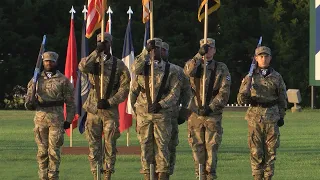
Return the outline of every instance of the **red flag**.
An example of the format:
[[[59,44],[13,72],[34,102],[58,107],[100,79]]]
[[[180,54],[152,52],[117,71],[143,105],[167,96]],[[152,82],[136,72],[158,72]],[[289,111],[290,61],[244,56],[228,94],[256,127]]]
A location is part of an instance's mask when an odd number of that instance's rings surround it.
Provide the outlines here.
[[[128,68],[129,70],[134,60],[134,50],[132,41],[131,28],[131,20],[129,19],[124,40],[123,51],[122,56],[122,60]],[[128,101],[128,97],[124,102],[120,103],[118,107],[119,115],[119,131],[122,132],[132,126],[132,109],[130,101]],[[134,76],[131,71],[130,74],[133,79]],[[132,78],[131,80],[131,82],[132,82]]]
[[[86,36],[87,38],[91,38],[94,32],[101,27],[102,16],[104,16],[106,4],[106,0],[88,0],[88,10],[87,19],[86,32]]]
[[[78,66],[77,59],[77,52],[75,35],[74,28],[74,23],[73,14],[71,19],[70,26],[70,32],[69,37],[67,50],[67,54],[65,68],[65,75],[70,81],[73,85],[74,87],[76,86],[77,78],[77,64]],[[73,129],[77,127],[77,124],[78,116],[75,116],[72,122]],[[64,116],[66,120],[66,114],[67,114],[66,110],[66,106],[64,106]],[[66,132],[69,137],[70,135],[70,129],[67,129]]]

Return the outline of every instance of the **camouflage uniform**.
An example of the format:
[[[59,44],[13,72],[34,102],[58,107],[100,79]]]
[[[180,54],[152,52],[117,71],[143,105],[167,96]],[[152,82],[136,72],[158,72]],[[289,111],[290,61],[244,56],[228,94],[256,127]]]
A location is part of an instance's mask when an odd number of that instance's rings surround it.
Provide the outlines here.
[[[49,78],[44,71],[42,71],[37,83],[37,90],[36,95],[38,103],[34,120],[35,127],[34,130],[35,140],[38,146],[37,159],[39,166],[38,175],[41,180],[55,180],[59,179],[59,169],[61,158],[61,147],[64,142],[64,116],[63,103],[65,103],[67,108],[67,114],[66,121],[71,123],[75,114],[75,108],[73,92],[74,90],[73,86],[67,78],[62,73],[58,71]],[[46,52],[42,55],[44,60],[53,56],[56,62],[59,56],[53,52]],[[33,85],[33,79],[28,84],[27,100],[31,98]]]
[[[176,160],[176,147],[178,146],[179,142],[179,137],[178,120],[180,107],[180,103],[182,104],[181,108],[187,109],[190,99],[191,96],[192,98],[192,93],[189,80],[187,76],[184,74],[183,70],[184,69],[179,66],[171,63],[169,64],[178,72],[182,79],[181,83],[180,98],[176,106],[173,106],[172,111],[173,112],[171,118],[172,116],[171,122],[172,126],[171,139],[169,143],[170,159],[170,166],[169,175],[172,175],[174,171],[174,168]],[[162,42],[162,48],[163,48],[168,52],[169,48],[168,44],[164,42]],[[165,61],[170,62],[166,58]]]
[[[149,60],[149,56],[148,51],[144,50],[136,59],[132,67],[132,72],[138,76],[132,84],[130,96],[132,105],[135,111],[137,118],[137,134],[141,147],[141,160],[142,168],[140,172],[146,176],[150,173],[150,164],[155,164],[156,173],[159,173],[159,179],[169,174],[169,165],[170,155],[168,147],[171,136],[172,128],[171,121],[172,117],[172,107],[176,105],[178,101],[180,93],[180,78],[174,67],[170,66],[168,77],[166,82],[165,89],[159,102],[162,108],[158,113],[148,113],[148,105],[145,87],[145,77],[143,74],[146,60]],[[158,93],[162,79],[164,75],[166,61],[161,61],[154,69],[155,86],[154,88],[156,97]],[[161,39],[156,39],[156,46],[161,47]],[[149,87],[151,87],[151,78],[149,78]]]
[[[104,61],[104,76],[103,80],[104,90],[103,94],[106,94],[107,88],[110,81],[110,77],[114,60],[117,62],[116,69],[115,78],[110,96],[107,100],[111,107],[108,109],[98,109],[97,106],[98,99],[100,98],[100,68],[99,63],[103,58],[95,49],[87,58],[83,58],[79,64],[79,70],[88,75],[89,81],[92,87],[89,92],[88,97],[82,107],[88,112],[87,119],[85,126],[86,138],[89,144],[89,154],[88,158],[90,163],[91,170],[94,176],[96,175],[96,168],[97,164],[102,165],[102,157],[104,157],[103,163],[106,167],[106,176],[110,176],[114,172],[114,168],[116,159],[116,140],[120,137],[119,126],[118,104],[124,101],[128,96],[130,85],[130,77],[129,70],[121,60],[113,56]],[[102,140],[102,135],[104,135],[104,153],[103,156],[101,150]],[[105,35],[106,40],[111,41],[112,36],[109,34]]]
[[[276,150],[280,144],[280,135],[279,126],[277,125],[277,121],[285,116],[285,110],[287,105],[286,100],[286,87],[281,75],[269,66],[269,74],[264,77],[258,69],[253,73],[252,80],[252,87],[249,96],[244,95],[249,78],[248,74],[243,80],[237,97],[237,99],[239,104],[251,104],[247,111],[245,118],[248,123],[248,145],[250,149],[250,154],[252,174],[256,179],[271,179],[274,173],[274,165],[276,157]]]
[[[227,66],[221,62],[217,62],[214,60],[208,61],[206,79],[206,99],[208,93],[210,76],[216,67],[215,78],[212,91],[218,94],[213,95],[206,105],[210,108],[210,114],[206,116],[202,116],[198,114],[200,105],[198,103],[197,94],[198,92],[201,100],[203,87],[202,72],[201,77],[197,71],[201,67],[203,70],[202,57],[199,53],[197,55],[187,62],[184,68],[184,72],[190,79],[191,86],[193,91],[193,97],[191,100],[189,108],[191,109],[192,113],[188,120],[188,140],[192,150],[196,175],[201,176],[205,179],[213,179],[217,178],[216,174],[217,162],[217,153],[219,145],[221,144],[223,131],[222,125],[222,114],[224,106],[227,104],[230,92],[231,78]],[[204,168],[204,172],[199,175],[199,164],[202,164]],[[214,40],[208,37],[208,43],[212,43],[214,46]]]

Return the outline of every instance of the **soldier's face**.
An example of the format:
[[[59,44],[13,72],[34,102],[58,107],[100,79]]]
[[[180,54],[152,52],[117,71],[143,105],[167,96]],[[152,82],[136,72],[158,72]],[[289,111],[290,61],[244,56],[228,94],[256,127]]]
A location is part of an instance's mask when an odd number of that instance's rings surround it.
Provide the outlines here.
[[[56,66],[56,62],[50,60],[47,60],[43,61],[44,70],[47,71],[53,71],[51,70],[55,69]]]
[[[104,53],[106,54],[110,54],[110,51],[111,43],[112,42],[106,41],[103,42],[104,46]],[[101,41],[96,42],[99,43],[101,43]]]
[[[208,53],[206,55],[207,60],[209,60],[213,59],[213,55],[214,56],[216,52],[216,48],[214,47],[209,46],[208,51]]]
[[[256,62],[257,60],[258,66],[258,67],[263,68],[268,68],[270,64],[270,62],[272,58],[270,55],[266,54],[259,54],[261,55],[256,55],[255,58]]]
[[[154,50],[155,55],[154,53],[155,59],[160,61],[161,60],[161,56],[162,52],[161,54],[161,48],[160,48],[156,46]]]
[[[167,58],[168,56],[168,51],[166,49],[162,48],[161,51],[161,57],[163,58]]]

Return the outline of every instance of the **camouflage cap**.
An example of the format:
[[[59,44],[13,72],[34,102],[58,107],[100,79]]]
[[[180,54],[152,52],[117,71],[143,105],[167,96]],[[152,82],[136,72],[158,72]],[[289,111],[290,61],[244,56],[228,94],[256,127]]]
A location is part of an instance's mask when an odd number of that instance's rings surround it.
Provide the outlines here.
[[[50,51],[46,51],[48,52],[43,53],[42,57],[43,61],[49,60],[52,61],[57,62],[59,56],[56,52]]]
[[[110,42],[112,42],[112,35],[106,32],[104,34],[104,40]],[[97,35],[97,41],[101,41],[101,33]]]
[[[215,40],[211,38],[207,38],[207,44],[211,46],[211,47],[215,47]],[[204,39],[201,39],[200,42],[200,46],[201,48],[204,44]]]
[[[158,38],[154,38],[151,40],[155,40],[155,46],[160,47],[161,49],[162,45],[162,39]],[[146,42],[148,43],[151,39],[150,39]]]
[[[169,51],[169,44],[165,42],[162,42],[162,48],[168,51]]]
[[[271,57],[271,51],[269,47],[263,46],[261,46],[255,49],[255,55],[266,54],[270,55]]]

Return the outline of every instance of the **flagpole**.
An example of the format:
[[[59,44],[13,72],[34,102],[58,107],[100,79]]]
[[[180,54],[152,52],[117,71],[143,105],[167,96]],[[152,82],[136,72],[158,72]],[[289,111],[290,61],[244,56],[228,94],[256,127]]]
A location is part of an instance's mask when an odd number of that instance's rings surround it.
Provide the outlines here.
[[[129,8],[127,12],[127,13],[129,17],[128,16],[129,22],[131,20],[131,16],[133,13],[132,8],[131,10],[131,6],[129,6]],[[130,135],[130,131],[129,133],[130,126],[127,130],[127,147],[129,147]]]
[[[70,140],[69,138],[70,142],[70,145],[68,146],[73,147],[73,120],[70,125]],[[71,9],[69,12],[71,15],[71,19],[74,19],[74,13],[76,13],[76,12],[73,7],[73,5]],[[70,80],[72,84],[74,84],[72,74]]]
[[[107,57],[103,56],[100,60],[101,60],[100,65],[101,63],[100,83],[100,98],[103,99],[104,99],[104,80],[103,82],[104,76],[104,59]],[[101,27],[101,42],[104,42],[105,23],[105,14],[106,0],[102,0],[102,11],[100,15],[102,16]],[[99,180],[101,179],[101,175],[103,168],[103,164],[101,168],[98,162],[97,165],[97,180]],[[104,160],[104,137],[102,138],[101,147],[101,162],[105,161]]]
[[[154,95],[154,50],[152,50],[151,53],[151,59],[150,57],[151,65],[151,94],[152,104],[155,100]],[[153,39],[154,37],[154,32],[153,15],[153,0],[150,0],[150,22],[149,20],[150,24],[150,39]]]
[[[104,42],[104,38],[105,26],[104,27],[105,21],[105,10],[106,4],[105,0],[102,0],[102,10],[101,14],[102,18],[101,25],[101,42]],[[103,99],[104,97],[104,92],[103,94],[104,86],[103,88],[104,84],[104,80],[103,82],[104,76],[104,57],[100,60],[103,62],[100,62],[101,66],[100,79],[100,98]]]
[[[204,55],[204,59],[202,60],[204,60],[203,65],[204,68],[203,73],[203,80],[202,78],[203,82],[202,95],[202,107],[206,106],[205,105],[205,98],[206,82],[207,66],[207,60],[206,55]],[[205,13],[204,30],[204,44],[207,44],[208,25],[208,0],[207,0],[205,6]]]
[[[108,25],[108,29],[107,29],[110,35],[113,33],[111,33],[112,27],[111,29],[112,24],[112,20],[111,16],[113,13],[113,11],[112,11],[110,6],[109,6],[107,11],[108,17],[108,23],[107,21]],[[110,54],[112,54],[112,46],[110,46]]]

